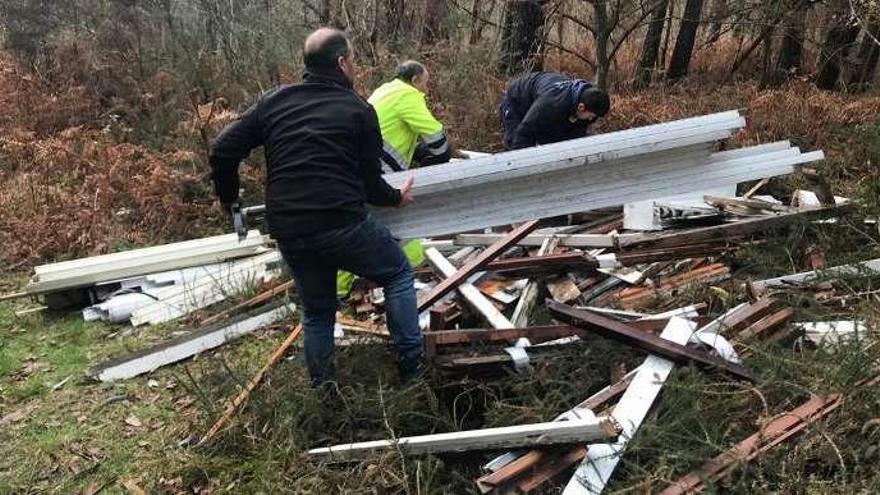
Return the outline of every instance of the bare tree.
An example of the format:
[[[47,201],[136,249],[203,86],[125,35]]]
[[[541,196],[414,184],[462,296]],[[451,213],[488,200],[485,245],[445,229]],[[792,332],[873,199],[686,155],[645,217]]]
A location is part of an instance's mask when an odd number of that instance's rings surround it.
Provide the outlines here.
[[[690,63],[702,12],[703,0],[687,0],[675,45],[669,65],[667,76],[667,81],[678,81],[686,76],[689,68]]]
[[[841,0],[836,2],[829,11],[826,25],[830,26],[826,33],[819,57],[819,70],[816,80],[816,86],[822,89],[831,90],[835,88],[841,73],[841,64],[856,40],[860,30],[859,26],[852,17],[848,1]]]
[[[508,0],[505,5],[504,21],[502,28],[500,68],[506,73],[511,74],[525,70],[542,67],[538,54],[543,36],[544,18],[543,8],[540,2],[536,0]]]
[[[651,20],[645,35],[636,75],[635,86],[636,88],[644,87],[650,84],[652,75],[658,64],[658,58],[666,16],[668,4],[668,0],[662,0],[655,8],[651,16]]]
[[[863,87],[872,82],[878,66],[878,59],[880,59],[880,13],[871,12],[869,15],[862,39],[849,80],[849,85],[856,87]]]

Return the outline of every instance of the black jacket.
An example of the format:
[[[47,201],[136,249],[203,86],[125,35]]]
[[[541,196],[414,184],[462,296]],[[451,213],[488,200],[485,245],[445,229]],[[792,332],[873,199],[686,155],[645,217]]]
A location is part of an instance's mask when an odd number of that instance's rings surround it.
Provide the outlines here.
[[[506,96],[513,114],[512,127],[505,132],[513,134],[506,141],[512,143],[511,148],[516,149],[566,140],[585,136],[591,122],[575,119],[575,112],[581,91],[593,85],[581,80],[574,80],[558,73],[544,72],[531,72],[515,78],[507,85]]]
[[[397,206],[401,200],[401,193],[382,179],[379,159],[382,148],[382,140],[375,110],[352,89],[351,85],[338,70],[306,71],[302,84],[282,86],[268,93],[221,132],[213,142],[209,158],[216,192],[224,204],[237,200],[239,186],[238,165],[255,147],[264,146],[267,168],[265,199],[270,233],[276,239],[296,237],[343,226],[362,220],[366,214],[365,203],[381,206]]]

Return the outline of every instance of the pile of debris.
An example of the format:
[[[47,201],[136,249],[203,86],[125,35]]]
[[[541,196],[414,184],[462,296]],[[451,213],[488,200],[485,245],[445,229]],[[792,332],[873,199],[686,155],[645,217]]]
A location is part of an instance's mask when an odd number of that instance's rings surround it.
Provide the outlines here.
[[[753,339],[783,342],[803,336],[821,346],[865,332],[862,322],[792,322],[795,312],[772,294],[777,290],[825,290],[827,299],[837,301],[829,277],[880,271],[878,259],[854,266],[825,269],[819,252],[810,260],[817,271],[743,284],[742,293],[750,300],[713,319],[706,316],[706,300],[658,314],[650,310],[690,290],[717,284],[731,277],[731,260],[738,248],[762,243],[762,233],[804,222],[831,221],[852,209],[845,198],[836,197],[812,169],[798,170],[816,187],[794,192],[787,204],[770,196],[756,195],[771,177],[795,172],[795,166],[822,159],[822,152],[802,153],[786,141],[718,152],[717,145],[746,124],[738,112],[732,111],[446,164],[387,176],[393,185],[414,174],[416,203],[406,209],[376,209],[374,213],[400,238],[423,238],[428,265],[416,271],[426,355],[442,376],[464,374],[476,376],[507,368],[528,374],[531,364],[592,333],[648,353],[643,364],[551,422],[332,446],[310,451],[317,458],[346,461],[393,447],[409,454],[514,449],[488,462],[477,484],[481,491],[531,492],[575,469],[563,493],[600,493],[677,363],[718,370],[737,380],[753,380],[755,375],[740,362]],[[195,355],[287,317],[296,308],[285,301],[294,284],[282,281],[281,256],[257,230],[240,242],[234,234],[37,267],[24,295],[43,295],[47,307],[84,304],[83,317],[137,326],[171,321],[211,307],[234,295],[257,289],[256,296],[202,320],[192,332],[166,343],[94,367],[89,374],[104,381],[128,378]],[[735,463],[752,459],[832,411],[843,399],[833,395],[815,398],[769,424],[698,471],[672,484],[664,493],[692,492],[728,474]],[[361,281],[336,321],[340,346],[354,338],[386,339],[381,289]],[[300,334],[297,327],[202,441],[216,435],[264,374]],[[738,183],[760,180],[742,196],[736,196]]]

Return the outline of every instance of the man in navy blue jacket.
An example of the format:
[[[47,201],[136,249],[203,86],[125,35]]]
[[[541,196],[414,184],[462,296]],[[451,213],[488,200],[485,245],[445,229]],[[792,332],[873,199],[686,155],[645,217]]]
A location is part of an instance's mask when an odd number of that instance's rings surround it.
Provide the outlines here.
[[[351,44],[341,31],[325,28],[310,34],[304,45],[305,76],[301,84],[285,85],[269,92],[220,133],[213,143],[209,159],[216,191],[223,205],[230,205],[239,199],[238,165],[253,149],[263,145],[267,163],[266,200],[268,226],[294,276],[303,311],[305,356],[312,383],[317,386],[334,379],[333,359],[337,269],[343,269],[379,283],[384,289],[388,327],[398,355],[398,367],[404,383],[417,374],[420,367],[422,346],[412,268],[391,233],[368,213],[365,204],[398,208],[412,202],[412,177],[398,191],[383,180],[380,159],[383,143],[375,110],[352,89],[355,69]]]
[[[590,83],[577,79],[571,79],[561,74],[549,72],[530,72],[515,78],[509,82],[499,109],[504,132],[504,143],[506,148],[510,150],[557,142],[585,136],[589,126],[599,118],[607,114],[610,109],[610,99],[606,92],[593,87]]]

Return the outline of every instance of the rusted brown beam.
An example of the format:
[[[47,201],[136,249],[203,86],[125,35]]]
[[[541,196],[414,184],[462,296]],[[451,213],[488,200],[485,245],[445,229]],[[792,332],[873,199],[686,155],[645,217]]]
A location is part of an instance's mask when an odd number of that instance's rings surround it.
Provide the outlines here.
[[[656,235],[648,234],[621,239],[621,248],[628,248],[636,246],[653,247],[669,247],[728,239],[763,231],[779,228],[798,221],[807,221],[836,216],[852,211],[852,205],[843,205],[839,206],[828,207],[739,221],[732,223],[715,226],[698,228],[671,233],[667,233]]]
[[[753,374],[743,366],[725,361],[710,355],[705,352],[673,343],[647,332],[643,332],[630,327],[623,323],[585,311],[575,309],[567,305],[548,299],[546,303],[547,308],[556,319],[579,328],[582,334],[596,333],[602,336],[643,350],[666,358],[678,363],[692,363],[705,367],[716,368],[734,376],[748,380],[754,380]]]
[[[540,220],[533,220],[522,224],[510,232],[503,238],[483,251],[459,269],[450,277],[446,278],[431,290],[419,303],[418,308],[419,312],[426,310],[465,281],[476,272],[484,269],[485,265],[492,261],[539,226]]]
[[[528,338],[533,343],[538,343],[576,335],[577,329],[569,325],[548,325],[519,328],[503,329],[464,329],[431,331],[423,333],[423,339],[427,345],[435,347],[447,345],[474,344],[479,343],[488,344],[511,343],[522,337]],[[640,331],[655,333],[661,331],[668,324],[668,319],[657,319],[655,320],[643,320],[627,322],[629,326]]]
[[[530,272],[582,270],[594,270],[598,268],[598,262],[586,254],[577,252],[553,254],[539,256],[511,258],[496,260],[486,265],[483,270],[502,273],[526,271]]]
[[[710,460],[697,470],[679,479],[660,493],[660,495],[679,495],[699,492],[703,490],[706,482],[714,482],[726,478],[738,464],[751,460],[801,431],[811,424],[826,416],[840,406],[843,398],[839,393],[815,397],[798,407],[776,418],[758,431],[735,446]]]

